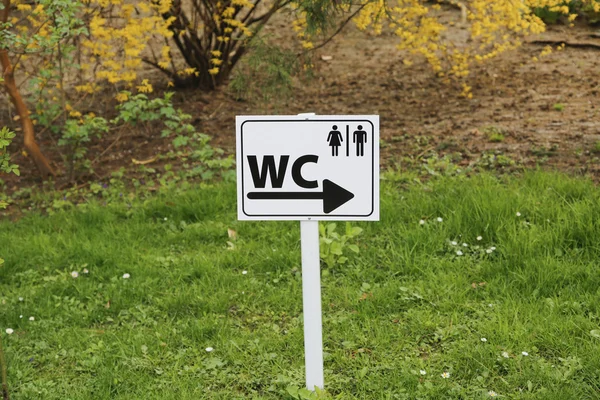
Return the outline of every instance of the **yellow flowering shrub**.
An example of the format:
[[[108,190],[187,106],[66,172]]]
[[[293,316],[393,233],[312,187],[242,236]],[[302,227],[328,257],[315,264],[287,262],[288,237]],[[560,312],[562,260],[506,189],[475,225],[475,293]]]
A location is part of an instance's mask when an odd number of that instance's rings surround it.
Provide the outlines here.
[[[212,89],[226,79],[237,62],[245,53],[250,40],[286,2],[278,0],[142,0],[69,0],[58,2],[43,0],[33,4],[28,0],[13,0],[9,3],[15,11],[8,24],[0,29],[0,43],[4,33],[13,38],[7,47],[15,65],[24,70],[24,74],[35,77],[33,84],[40,91],[55,90],[64,97],[68,96],[63,87],[66,83],[82,95],[91,94],[101,89],[104,82],[114,86],[119,90],[124,89],[147,93],[152,91],[152,84],[140,77],[139,72],[150,65],[168,76],[170,86],[195,86],[205,89]],[[55,24],[57,3],[68,3],[72,25],[66,29]],[[67,111],[63,105],[76,102],[61,97],[63,113]],[[47,46],[53,36],[55,39],[52,46]],[[48,99],[57,97],[51,94]],[[255,7],[260,1],[261,7]]]
[[[572,21],[578,16],[561,0],[441,0],[433,1],[411,0],[363,0],[360,11],[354,19],[356,26],[362,30],[380,34],[384,28],[392,30],[399,39],[398,48],[423,57],[427,60],[436,74],[447,81],[451,79],[462,81],[468,76],[473,63],[488,60],[506,51],[521,46],[523,36],[544,32],[546,26],[543,20],[536,14],[536,10],[543,10],[567,17],[568,21]],[[464,24],[468,34],[468,40],[456,41],[449,40],[445,33],[451,25]],[[447,22],[439,11],[443,5],[460,8],[465,19]],[[600,3],[596,0],[578,0],[578,10],[597,12],[600,8]],[[463,83],[463,96],[471,97],[470,87]],[[540,56],[548,55],[551,49],[545,47]]]
[[[150,64],[168,76],[169,86],[195,86],[210,90],[225,80],[239,60],[247,51],[251,40],[279,9],[289,5],[296,15],[291,27],[297,33],[304,51],[315,49],[315,40],[340,13],[353,16],[352,20],[359,29],[378,35],[385,30],[396,34],[399,49],[424,57],[438,76],[446,80],[464,81],[474,63],[485,61],[520,45],[523,36],[544,31],[545,24],[535,11],[542,9],[565,16],[571,22],[579,9],[589,13],[600,13],[600,0],[578,0],[578,10],[568,8],[564,0],[366,0],[353,1],[297,0],[293,3],[279,0],[76,0],[56,2],[45,0],[32,3],[28,0],[11,0],[10,4],[16,10],[2,31],[10,32],[14,46],[10,46],[15,65],[24,69],[27,75],[35,77],[34,84],[46,91],[56,90],[49,98],[66,97],[63,85],[68,84],[84,96],[100,90],[103,83],[115,85],[119,91],[124,89],[147,93],[152,91],[152,83],[139,77],[139,71]],[[448,39],[449,25],[463,24],[468,33],[468,40],[454,41]],[[57,4],[70,7],[70,22],[65,25],[56,24],[57,11],[64,12]],[[440,8],[449,6],[461,8],[461,18],[450,22]],[[545,48],[539,57],[547,56],[550,50]],[[326,10],[334,8],[338,14],[328,14]],[[64,105],[75,101],[61,99]],[[314,20],[320,20],[315,29]],[[55,63],[62,59],[62,66]],[[405,59],[408,66],[412,61]]]
[[[93,72],[95,79],[123,85],[145,93],[151,91],[150,83],[135,84],[138,80],[138,71],[145,64],[157,68],[169,77],[169,86],[195,86],[205,89],[212,89],[221,83],[229,74],[236,63],[244,54],[250,38],[258,31],[285,2],[277,0],[264,1],[258,0],[190,0],[186,2],[179,0],[87,0],[86,19],[89,29],[89,35],[82,43],[85,52],[93,62],[81,67]],[[261,1],[260,9],[254,6]],[[81,87],[85,91],[91,88]]]

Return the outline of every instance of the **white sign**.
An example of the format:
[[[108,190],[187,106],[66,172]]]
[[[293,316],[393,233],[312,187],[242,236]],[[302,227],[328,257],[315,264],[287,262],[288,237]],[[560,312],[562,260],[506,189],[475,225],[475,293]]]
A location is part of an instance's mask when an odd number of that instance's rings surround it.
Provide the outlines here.
[[[379,116],[323,116],[236,116],[237,153],[238,219],[243,220],[379,220]]]

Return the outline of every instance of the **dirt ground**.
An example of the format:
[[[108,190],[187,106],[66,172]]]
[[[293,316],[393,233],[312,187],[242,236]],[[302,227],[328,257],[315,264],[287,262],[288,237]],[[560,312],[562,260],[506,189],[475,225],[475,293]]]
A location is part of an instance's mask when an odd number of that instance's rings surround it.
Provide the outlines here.
[[[542,51],[544,45],[529,43],[473,70],[470,83],[473,88],[473,100],[460,97],[460,87],[444,84],[434,77],[426,62],[416,62],[410,67],[403,63],[404,54],[396,49],[396,40],[391,34],[373,38],[350,26],[324,47],[315,51],[314,77],[310,80],[298,80],[292,97],[266,103],[262,101],[238,101],[225,89],[208,94],[191,91],[179,91],[174,98],[177,105],[193,116],[197,130],[213,136],[213,143],[233,155],[235,151],[235,116],[253,114],[294,114],[313,111],[318,114],[380,114],[383,164],[398,166],[437,153],[439,157],[449,154],[462,165],[474,164],[486,153],[501,154],[527,166],[541,165],[600,177],[600,101],[600,38],[590,36],[599,28],[554,26],[537,39],[589,43],[598,47],[567,47],[562,51],[556,51],[536,62],[531,59]],[[168,142],[157,135],[149,138],[141,132],[131,131],[115,143],[115,136],[110,134],[91,146],[90,155],[95,161],[96,180],[123,166],[132,165],[131,159],[146,160],[166,151]],[[34,183],[38,181],[31,163],[17,152],[13,160],[22,166],[22,178],[8,178],[8,188]],[[53,139],[45,133],[39,139],[43,147],[50,150]],[[115,104],[102,102],[94,108],[110,110]],[[502,141],[491,141],[490,134],[496,132],[505,136]],[[60,160],[60,154],[47,151],[52,160]],[[276,23],[270,31],[278,32]],[[101,154],[112,144],[111,151]]]

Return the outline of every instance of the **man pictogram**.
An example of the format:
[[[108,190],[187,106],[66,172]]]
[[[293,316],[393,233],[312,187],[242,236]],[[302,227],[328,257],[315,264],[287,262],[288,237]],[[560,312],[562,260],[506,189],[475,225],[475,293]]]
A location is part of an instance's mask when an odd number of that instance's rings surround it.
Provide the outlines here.
[[[356,155],[359,156],[364,156],[364,145],[367,141],[367,135],[366,131],[363,131],[362,125],[358,125],[358,130],[353,133],[353,142],[356,143]]]
[[[338,156],[338,149],[341,144],[342,140],[343,141],[341,132],[340,132],[336,129],[338,129],[337,125],[333,125],[333,129],[329,134],[327,140],[329,143],[329,145],[332,149],[332,156]]]

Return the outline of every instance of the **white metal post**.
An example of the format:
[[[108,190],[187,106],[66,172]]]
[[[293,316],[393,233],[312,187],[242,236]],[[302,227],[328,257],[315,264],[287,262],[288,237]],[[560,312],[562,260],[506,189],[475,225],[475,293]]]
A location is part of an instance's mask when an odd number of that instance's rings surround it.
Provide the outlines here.
[[[316,387],[323,389],[324,385],[322,327],[321,293],[320,270],[319,239],[319,221],[300,221],[301,234],[302,272],[304,330],[306,381],[306,386],[308,390],[314,391]]]

